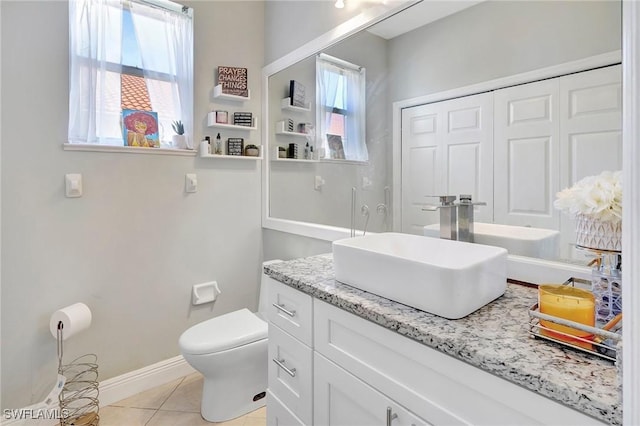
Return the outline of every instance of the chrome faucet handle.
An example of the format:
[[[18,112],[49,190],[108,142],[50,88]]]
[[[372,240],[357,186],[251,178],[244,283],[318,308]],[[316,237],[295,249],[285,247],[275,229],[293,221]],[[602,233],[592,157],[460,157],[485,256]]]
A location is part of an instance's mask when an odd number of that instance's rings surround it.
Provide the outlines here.
[[[439,198],[440,204],[441,202],[440,207],[445,206],[452,206],[455,201],[457,197],[453,195],[426,195],[426,197],[434,197]]]
[[[461,194],[459,197],[460,201],[459,202],[460,205],[477,205],[484,206],[488,204],[485,202],[473,202],[472,199],[472,195],[468,194]]]

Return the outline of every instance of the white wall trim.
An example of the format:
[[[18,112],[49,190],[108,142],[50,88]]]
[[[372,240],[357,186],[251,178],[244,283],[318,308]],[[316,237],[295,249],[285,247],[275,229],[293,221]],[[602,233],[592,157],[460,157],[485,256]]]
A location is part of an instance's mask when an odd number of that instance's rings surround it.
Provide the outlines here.
[[[640,117],[640,99],[638,95],[640,88],[640,45],[637,40],[640,29],[640,2],[629,0],[624,0],[623,5],[623,59],[622,63],[623,87],[623,196],[624,203],[622,234],[623,269],[622,274],[623,309],[624,315],[623,342],[623,425],[640,425],[640,339],[637,338],[640,333],[640,261],[640,167]]]
[[[170,382],[177,379],[195,372],[195,371],[186,361],[181,355],[174,357],[112,378],[101,382],[99,386],[99,397],[100,407],[106,406],[139,393]]]

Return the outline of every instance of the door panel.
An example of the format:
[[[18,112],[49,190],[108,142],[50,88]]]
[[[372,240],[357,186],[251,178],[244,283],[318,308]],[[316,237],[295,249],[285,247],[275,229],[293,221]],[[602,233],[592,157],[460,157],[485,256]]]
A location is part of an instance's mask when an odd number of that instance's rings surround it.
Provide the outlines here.
[[[449,195],[471,194],[475,201],[485,201],[487,206],[478,206],[475,212],[476,220],[492,222],[493,218],[493,197],[492,94],[487,93],[408,108],[402,111],[402,232],[423,235],[423,226],[439,222],[439,212],[423,211],[424,206],[437,204],[437,199],[428,196],[448,194]]]

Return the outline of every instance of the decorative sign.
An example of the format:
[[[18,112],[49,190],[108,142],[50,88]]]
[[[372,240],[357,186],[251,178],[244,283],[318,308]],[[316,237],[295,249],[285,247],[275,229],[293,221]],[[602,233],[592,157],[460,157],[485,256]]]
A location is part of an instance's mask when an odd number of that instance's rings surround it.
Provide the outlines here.
[[[241,156],[243,155],[244,139],[242,138],[228,138],[227,141],[227,155]]]
[[[230,67],[224,66],[218,66],[218,82],[222,87],[222,93],[237,96],[248,97],[248,89],[247,68]]]

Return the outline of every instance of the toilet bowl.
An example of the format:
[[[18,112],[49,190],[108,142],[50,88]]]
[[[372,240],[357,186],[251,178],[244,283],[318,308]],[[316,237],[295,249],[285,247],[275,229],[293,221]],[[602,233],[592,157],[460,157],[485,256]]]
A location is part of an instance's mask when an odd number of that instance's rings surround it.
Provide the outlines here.
[[[201,407],[201,414],[204,419],[211,422],[222,422],[244,415],[265,405],[266,401],[265,394],[267,386],[267,333],[266,310],[266,277],[263,273],[261,278],[259,312],[254,313],[245,308],[210,319],[195,325],[185,331],[179,338],[179,345],[182,355],[189,364],[203,375],[203,387]],[[263,266],[272,263],[281,262],[277,260],[263,263]]]

